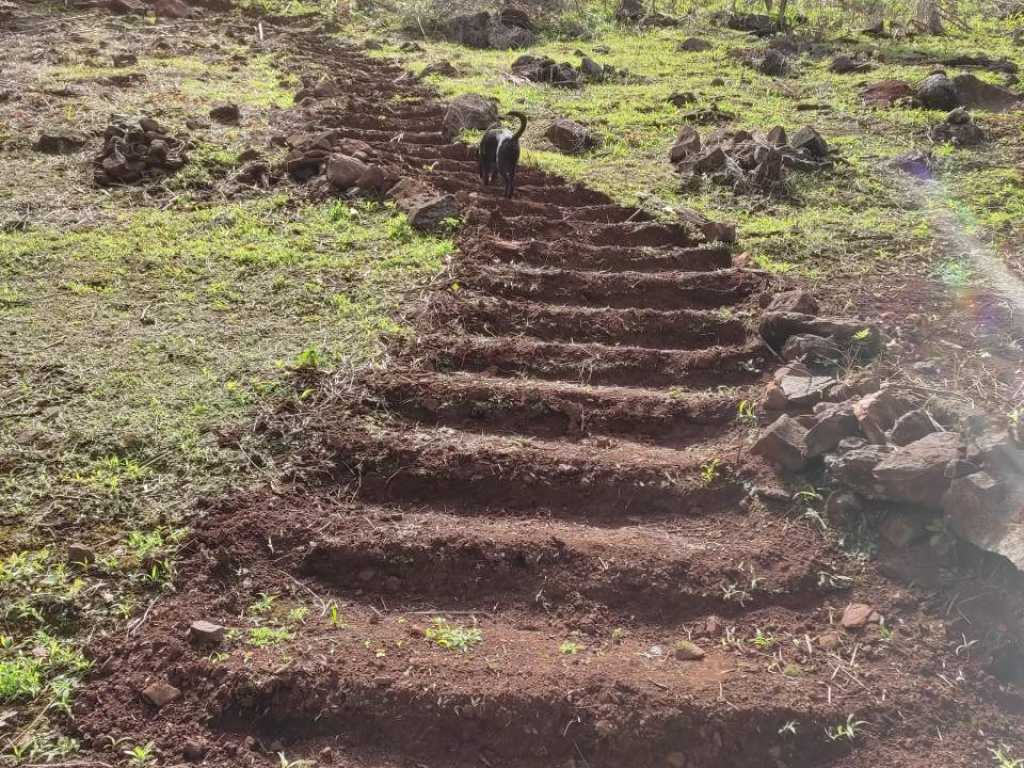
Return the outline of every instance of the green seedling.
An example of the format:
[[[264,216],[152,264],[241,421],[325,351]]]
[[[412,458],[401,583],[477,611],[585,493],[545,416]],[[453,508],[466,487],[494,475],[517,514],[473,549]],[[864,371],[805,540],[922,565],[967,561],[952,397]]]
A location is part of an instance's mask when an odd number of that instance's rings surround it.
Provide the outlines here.
[[[561,643],[558,650],[564,655],[575,655],[583,650],[583,646],[573,641],[567,640]]]
[[[702,465],[701,464],[700,473],[702,485],[709,486],[717,480],[720,474],[720,469],[721,461],[717,457]]]
[[[855,740],[861,727],[868,724],[864,721],[858,721],[854,719],[854,714],[849,714],[846,722],[831,728],[825,728],[826,735],[830,741],[835,742],[844,739],[851,741]]]
[[[291,640],[293,637],[292,633],[282,628],[260,627],[256,627],[249,630],[249,644],[257,648],[275,645]]]
[[[797,731],[798,721],[790,720],[785,723],[778,731],[778,735],[788,734],[793,736],[797,735]]]
[[[429,641],[442,648],[465,653],[474,646],[482,642],[483,638],[480,630],[474,627],[468,628],[462,626],[450,624],[445,618],[435,617],[432,622],[432,626],[427,628],[424,634]]]
[[[144,745],[137,745],[125,750],[123,754],[128,757],[128,764],[134,768],[143,768],[152,764],[155,759],[155,746],[153,742],[148,742]]]
[[[278,595],[265,593],[260,593],[259,598],[248,607],[247,611],[250,615],[259,616],[265,615],[272,611]]]
[[[992,753],[994,761],[999,768],[1024,768],[1024,759],[1016,759],[1012,758],[1009,752],[1009,748],[1005,745],[1001,745],[997,748],[991,748],[988,750]]]
[[[765,633],[759,628],[758,628],[751,642],[760,649],[765,650],[769,650],[778,644],[778,640],[770,633]]]

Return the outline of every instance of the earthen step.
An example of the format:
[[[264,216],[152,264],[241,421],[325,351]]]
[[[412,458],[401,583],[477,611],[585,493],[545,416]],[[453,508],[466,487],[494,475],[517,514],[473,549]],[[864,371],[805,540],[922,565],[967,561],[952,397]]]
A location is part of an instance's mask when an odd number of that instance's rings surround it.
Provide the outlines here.
[[[566,239],[552,241],[526,240],[507,240],[495,237],[486,237],[469,247],[469,252],[474,259],[484,262],[491,260],[509,263],[519,263],[540,267],[550,267],[576,270],[652,272],[707,271],[728,268],[732,263],[731,249],[724,245],[706,245],[672,248],[597,246]]]

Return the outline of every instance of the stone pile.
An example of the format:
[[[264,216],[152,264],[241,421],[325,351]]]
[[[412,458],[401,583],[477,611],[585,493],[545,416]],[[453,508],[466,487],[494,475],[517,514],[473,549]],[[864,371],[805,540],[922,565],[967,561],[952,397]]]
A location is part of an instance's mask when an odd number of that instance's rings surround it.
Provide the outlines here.
[[[751,451],[790,472],[823,470],[835,489],[826,507],[833,516],[861,509],[872,501],[901,511],[887,522],[892,538],[906,528],[907,515],[942,513],[946,528],[979,547],[1003,555],[1024,571],[1024,447],[1010,431],[987,425],[958,428],[969,422],[946,410],[930,409],[913,389],[873,382],[856,386],[840,379],[838,372],[854,360],[876,354],[883,342],[879,330],[869,323],[816,317],[817,305],[807,293],[796,291],[778,295],[760,323],[763,338],[789,362],[776,373],[766,392],[764,406],[771,411],[784,411],[761,434]]]
[[[791,169],[802,170],[814,170],[831,167],[830,148],[822,136],[811,126],[803,126],[790,138],[782,127],[777,127],[764,134],[738,130],[717,129],[702,140],[697,130],[690,125],[685,125],[680,130],[670,151],[670,160],[683,177],[685,189],[696,190],[705,178],[716,184],[730,187],[738,194],[776,194],[782,191],[786,172]]]
[[[126,184],[134,184],[171,174],[180,169],[187,161],[186,143],[171,135],[168,130],[152,118],[144,117],[137,121],[117,121],[108,126],[104,133],[104,143],[101,151],[94,159],[94,182],[100,186],[112,186]]]

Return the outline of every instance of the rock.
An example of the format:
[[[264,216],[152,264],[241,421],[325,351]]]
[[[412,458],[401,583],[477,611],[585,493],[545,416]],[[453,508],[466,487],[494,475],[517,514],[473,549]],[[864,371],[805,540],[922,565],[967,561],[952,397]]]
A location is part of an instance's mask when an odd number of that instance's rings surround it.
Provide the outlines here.
[[[191,642],[201,645],[218,645],[223,642],[225,638],[226,628],[220,625],[204,620],[198,620],[191,623],[188,633],[188,637]]]
[[[580,86],[580,73],[568,63],[558,63],[547,57],[537,57],[529,55],[522,55],[512,63],[511,69],[514,74],[533,82],[544,83],[557,87],[576,88]]]
[[[707,242],[721,242],[732,243],[736,241],[736,224],[711,221],[697,211],[680,207],[676,209],[679,220],[700,233]]]
[[[904,81],[891,79],[874,83],[866,87],[861,93],[861,99],[865,104],[875,106],[890,107],[898,102],[908,99],[914,95],[914,90],[910,84]]]
[[[806,314],[791,312],[765,312],[760,323],[760,332],[765,341],[775,349],[781,350],[789,337],[799,334],[809,334],[827,338],[852,357],[858,359],[868,359],[880,351],[882,343],[881,334],[876,326],[870,323],[836,318],[817,318]]]
[[[177,19],[182,19],[187,18],[193,14],[193,9],[181,0],[158,0],[153,6],[154,14],[158,17]]]
[[[986,472],[979,472],[953,481],[943,501],[943,506],[948,527],[961,538],[987,551],[1001,555],[1011,561],[1018,570],[1024,570],[1024,496],[1019,489],[1011,495],[1003,484]]]
[[[724,168],[727,162],[727,156],[721,147],[718,146],[706,149],[690,163],[688,163],[693,171],[699,174],[708,175]]]
[[[447,60],[443,60],[428,65],[420,72],[419,77],[424,78],[432,75],[436,75],[449,78],[456,78],[461,75],[456,68]]]
[[[973,437],[968,444],[967,457],[971,460],[984,466],[988,471],[1006,475],[1013,474],[1024,475],[1024,452],[1007,431],[988,429]]]
[[[499,19],[502,24],[508,27],[514,27],[531,31],[536,31],[536,26],[530,14],[530,9],[528,5],[514,2],[506,2],[502,7],[499,13]]]
[[[790,146],[813,159],[820,160],[826,159],[829,154],[829,148],[827,143],[816,130],[812,126],[806,125],[798,130],[790,139]]]
[[[714,48],[713,44],[708,41],[701,38],[691,37],[685,40],[678,45],[678,50],[684,52],[705,52]]]
[[[880,536],[892,546],[899,549],[905,549],[923,538],[928,533],[923,521],[920,516],[904,513],[891,513],[883,522],[880,528]]]
[[[826,500],[825,511],[826,518],[835,525],[841,525],[852,519],[863,511],[863,505],[859,496],[855,493],[847,491],[832,491]]]
[[[851,437],[842,439],[837,447],[840,453],[854,450],[858,450],[868,446],[868,442],[860,437]]]
[[[974,75],[965,73],[956,76],[952,81],[958,100],[958,104],[970,109],[978,109],[996,112],[1003,112],[1020,106],[1021,96],[1006,88],[985,82]]]
[[[122,68],[134,66],[138,63],[138,56],[132,53],[120,53],[112,55],[112,62],[114,67],[118,68]]]
[[[962,107],[958,107],[947,115],[945,121],[931,128],[928,134],[934,143],[951,143],[959,147],[975,146],[982,143],[986,140],[985,132],[976,124],[968,111]]]
[[[449,21],[445,28],[445,37],[451,41],[475,48],[487,48],[490,43],[490,35],[491,19],[490,14],[484,11],[476,13],[456,16]]]
[[[81,132],[69,129],[60,129],[49,131],[45,131],[40,134],[33,147],[36,151],[47,154],[71,154],[83,148],[88,141],[88,137]]]
[[[377,195],[382,194],[394,184],[394,179],[390,178],[379,165],[368,165],[366,169],[356,182],[356,186],[364,192]]]
[[[949,463],[946,467],[944,473],[944,477],[948,480],[952,480],[968,476],[977,472],[981,469],[978,465],[970,461],[963,459],[958,459]]]
[[[182,755],[188,761],[193,763],[202,761],[208,750],[207,746],[203,742],[196,740],[186,740],[183,746]]]
[[[807,458],[813,458],[822,455],[835,449],[842,439],[856,435],[858,430],[858,422],[853,413],[852,405],[843,403],[833,405],[816,415],[816,423],[808,431],[804,442]]]
[[[674,106],[681,108],[685,106],[696,102],[697,98],[695,94],[690,91],[684,92],[674,92],[666,100]]]
[[[761,56],[754,60],[754,68],[759,72],[767,76],[774,77],[782,77],[788,73],[790,66],[787,57],[781,52],[773,48],[767,48]]]
[[[673,647],[673,655],[677,660],[690,661],[700,660],[706,657],[705,651],[694,643],[688,640],[678,640]]]
[[[844,610],[841,619],[841,626],[846,629],[852,629],[861,628],[867,625],[876,614],[874,609],[869,605],[861,603],[850,603]]]
[[[846,74],[863,72],[867,71],[871,68],[871,64],[867,62],[859,61],[847,55],[839,55],[834,58],[829,66],[830,71],[836,74]]]
[[[425,50],[421,45],[414,41],[406,41],[399,46],[399,50],[406,52],[422,52]]]
[[[459,217],[460,211],[453,195],[442,193],[414,179],[406,177],[402,179],[388,191],[388,195],[394,199],[397,207],[405,213],[414,228],[421,231],[434,231],[440,229],[449,221]]]
[[[826,369],[838,367],[842,361],[842,351],[832,342],[822,337],[808,334],[797,334],[786,341],[782,351],[782,358],[788,362],[801,362],[811,367]]]
[[[786,415],[782,415],[766,429],[752,447],[750,452],[763,457],[772,463],[791,471],[798,471],[804,468],[806,461],[806,439],[808,431],[794,419]]]
[[[788,143],[788,138],[785,129],[781,126],[774,126],[768,133],[765,140],[770,144],[777,147],[785,147]],[[818,310],[808,313],[811,314],[816,314]],[[797,312],[801,310],[793,310]]]
[[[875,467],[874,475],[883,495],[892,500],[918,504],[937,508],[941,506],[943,496],[949,483],[945,476],[945,469],[949,462],[957,459],[960,451],[960,436],[956,433],[945,432],[932,434],[898,449]]]
[[[957,89],[953,81],[949,79],[944,72],[936,72],[925,78],[919,85],[916,91],[916,97],[922,106],[928,109],[951,110],[960,105]]]
[[[835,378],[828,376],[819,376],[811,374],[806,367],[800,364],[790,364],[777,370],[767,389],[765,403],[766,407],[772,410],[782,410],[789,407],[809,407],[822,400],[825,394],[836,382]]]
[[[213,107],[208,114],[210,118],[222,124],[237,125],[240,121],[241,114],[239,107],[235,104],[227,103]]]
[[[670,160],[674,165],[687,158],[697,154],[701,151],[701,141],[700,136],[697,130],[691,126],[687,126],[682,127],[677,135],[676,141],[670,151]]]
[[[73,543],[68,546],[67,555],[67,562],[72,564],[83,565],[89,565],[95,562],[95,554],[91,549],[84,545],[79,543]]]
[[[887,436],[889,442],[899,446],[903,446],[920,439],[939,430],[926,411],[919,409],[915,409],[904,414],[898,418]]]
[[[725,16],[725,25],[730,29],[738,31],[747,32],[759,37],[765,37],[775,33],[778,29],[774,20],[769,16],[763,14],[745,13],[730,13]]]
[[[819,311],[818,303],[811,293],[799,289],[777,293],[772,299],[767,308],[768,312],[795,312],[810,315],[817,315]]]
[[[861,448],[857,448],[825,456],[825,464],[830,477],[835,481],[869,498],[877,498],[880,493],[874,474],[874,468],[892,453],[892,449],[886,446],[868,445]]]
[[[143,697],[156,707],[160,708],[178,699],[181,695],[181,691],[177,688],[164,681],[151,682],[142,692]]]
[[[531,30],[523,27],[506,25],[497,17],[492,17],[489,23],[487,32],[488,40],[488,47],[498,50],[521,49],[533,45],[536,41],[536,36]]]
[[[580,70],[581,74],[587,79],[595,82],[599,82],[603,80],[605,76],[605,72],[604,67],[589,57],[584,56],[581,61]]]
[[[817,638],[817,645],[823,650],[827,652],[833,651],[841,647],[842,643],[842,636],[837,632],[826,632]]]
[[[476,94],[464,94],[457,97],[450,102],[442,123],[445,136],[450,140],[456,138],[464,129],[486,130],[498,122],[498,105],[496,99]]]
[[[646,10],[643,4],[642,0],[619,0],[614,13],[615,20],[620,23],[637,23],[641,21],[646,14]]]
[[[906,395],[891,387],[886,387],[861,399],[854,404],[854,411],[862,433],[871,441],[878,444],[886,444],[886,432],[894,426],[897,419],[913,409],[913,403]]]
[[[368,169],[367,164],[355,158],[339,154],[335,154],[330,157],[327,163],[326,170],[327,179],[335,189],[345,190],[357,185],[358,181]]]
[[[557,118],[548,128],[545,133],[545,137],[557,148],[565,154],[581,154],[593,148],[600,146],[600,139],[591,133],[587,127],[566,118]]]

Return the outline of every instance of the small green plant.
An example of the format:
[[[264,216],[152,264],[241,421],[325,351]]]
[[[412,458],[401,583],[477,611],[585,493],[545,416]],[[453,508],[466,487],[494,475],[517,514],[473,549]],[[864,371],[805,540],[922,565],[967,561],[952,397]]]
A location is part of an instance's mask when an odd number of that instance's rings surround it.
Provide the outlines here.
[[[625,629],[621,627],[617,627],[612,630],[611,637],[612,641],[618,644],[622,642],[625,638],[627,633]]]
[[[265,593],[260,593],[258,599],[248,607],[247,611],[250,615],[259,616],[265,615],[272,611],[277,595]]]
[[[1012,758],[1009,752],[1009,748],[1005,745],[1000,745],[1000,747],[989,749],[998,768],[1024,768],[1024,759],[1016,759]]]
[[[300,606],[290,610],[287,616],[287,622],[294,624],[300,624],[304,623],[305,619],[309,612],[308,607]]]
[[[834,742],[843,739],[850,741],[855,740],[861,727],[868,724],[864,721],[858,721],[854,719],[854,714],[849,714],[846,723],[841,723],[834,727],[825,729],[826,735],[830,741]]]
[[[5,704],[20,701],[32,700],[42,691],[43,683],[41,664],[37,659],[19,656],[9,661],[0,661],[0,702]]]
[[[720,474],[720,469],[721,461],[717,457],[701,465],[700,472],[702,485],[709,486],[717,480]]]
[[[324,358],[321,352],[314,347],[307,347],[298,354],[295,359],[292,367],[297,370],[318,370],[324,367]]]
[[[128,757],[128,764],[136,768],[143,768],[152,764],[155,759],[155,746],[153,742],[148,742],[144,745],[136,745],[124,751],[124,755]]]
[[[328,615],[328,620],[332,627],[337,628],[341,628],[345,627],[344,621],[339,611],[336,603],[332,602],[329,604]]]
[[[785,723],[778,731],[778,735],[788,734],[793,736],[797,735],[797,731],[798,721],[790,720]]]
[[[564,640],[559,647],[559,651],[564,655],[575,655],[583,650],[583,646],[571,640]]]
[[[864,341],[868,339],[871,335],[871,331],[868,327],[860,330],[853,334],[853,339],[856,341]]]
[[[778,640],[770,633],[765,633],[759,628],[758,628],[751,642],[760,649],[765,650],[769,650],[773,648],[778,644]]]
[[[274,645],[291,640],[294,636],[289,631],[281,628],[261,627],[251,628],[249,634],[249,644],[258,648]]]
[[[466,652],[472,647],[482,642],[483,638],[480,629],[473,627],[469,628],[450,624],[445,618],[435,617],[432,622],[432,626],[425,629],[425,637],[431,642],[444,649]]]
[[[741,400],[738,405],[737,410],[737,420],[742,424],[749,426],[756,426],[758,422],[755,403],[749,400]]]
[[[279,761],[279,768],[306,768],[317,765],[314,761],[301,759],[293,761],[289,760],[283,752],[278,753]]]

